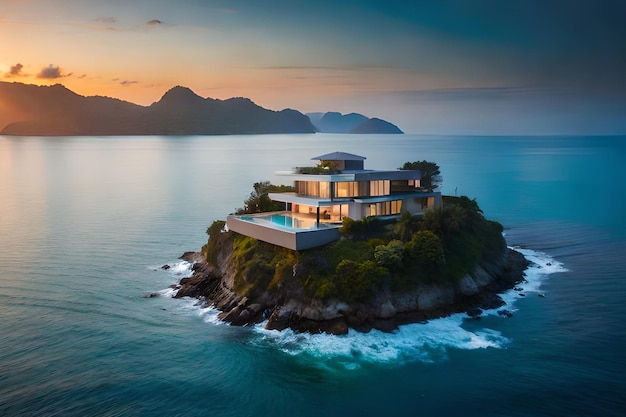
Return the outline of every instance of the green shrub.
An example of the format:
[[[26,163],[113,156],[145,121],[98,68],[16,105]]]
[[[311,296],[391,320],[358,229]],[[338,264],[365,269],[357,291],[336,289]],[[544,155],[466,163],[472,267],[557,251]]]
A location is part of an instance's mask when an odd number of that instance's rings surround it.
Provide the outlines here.
[[[273,277],[268,286],[268,291],[274,291],[280,288],[281,284],[293,278],[294,272],[294,267],[296,264],[295,252],[289,250],[285,253],[281,253],[284,251],[275,251],[277,252],[272,262],[275,265]]]
[[[374,256],[376,263],[392,271],[401,269],[403,265],[405,251],[404,244],[398,240],[392,240],[386,245],[380,245],[375,247],[374,252]]]
[[[236,266],[237,270],[234,280],[234,290],[240,295],[253,295],[265,290],[268,286],[274,275],[274,265],[271,264],[274,257],[274,246],[243,235],[237,235],[233,243],[233,252],[232,259]]]
[[[370,260],[360,264],[346,259],[339,263],[335,271],[335,279],[338,297],[348,302],[362,300],[372,295],[379,286],[383,277],[387,275],[387,270],[379,266],[374,262]]]
[[[373,216],[369,216],[360,221],[345,217],[342,220],[342,225],[339,230],[342,235],[349,238],[357,240],[364,240],[372,237],[379,236],[382,234],[384,227],[384,223],[377,217]]]
[[[377,246],[384,245],[386,244],[385,240],[381,238],[370,238],[372,239],[368,239],[366,243],[369,248],[373,251]]]
[[[410,257],[416,260],[421,264],[427,266],[433,266],[440,265],[445,263],[445,254],[439,237],[433,232],[429,230],[421,230],[412,235],[411,241],[405,245],[407,253]]]
[[[219,250],[221,246],[220,242],[223,240],[220,237],[225,225],[225,221],[214,221],[211,226],[207,228],[206,232],[209,236],[207,243],[203,247],[201,252],[205,260],[213,265],[217,265],[217,257]]]
[[[364,241],[353,241],[345,239],[340,239],[320,249],[320,256],[327,260],[327,264],[330,268],[334,269],[341,260],[345,259],[349,259],[358,263],[373,259],[373,249],[369,243]]]

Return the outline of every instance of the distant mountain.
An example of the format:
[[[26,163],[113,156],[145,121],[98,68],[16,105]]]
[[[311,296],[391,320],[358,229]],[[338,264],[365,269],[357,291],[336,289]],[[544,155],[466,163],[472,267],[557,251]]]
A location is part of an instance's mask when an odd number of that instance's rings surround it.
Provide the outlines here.
[[[369,119],[365,116],[360,114],[354,113],[343,115],[337,112],[328,112],[324,114],[315,125],[321,132],[332,133],[348,133],[355,127],[364,121]]]
[[[13,135],[184,135],[229,134],[296,133],[312,133],[316,130],[306,115],[294,110],[273,111],[260,107],[247,98],[236,98],[221,100],[200,97],[188,88],[178,86],[167,91],[159,101],[147,107],[112,98],[96,96],[84,97],[73,92],[61,85],[39,86],[16,83],[0,82],[0,134]]]
[[[381,119],[375,118],[371,118],[361,123],[353,128],[349,133],[360,134],[368,134],[375,133],[384,134],[402,134],[403,132],[395,125],[391,123]]]
[[[307,115],[319,132],[328,133],[396,133],[400,134],[403,133],[397,126],[383,120],[376,118],[371,119],[361,114],[355,113],[351,113],[343,115],[338,112],[330,112],[324,113],[318,112],[316,113],[307,113]]]

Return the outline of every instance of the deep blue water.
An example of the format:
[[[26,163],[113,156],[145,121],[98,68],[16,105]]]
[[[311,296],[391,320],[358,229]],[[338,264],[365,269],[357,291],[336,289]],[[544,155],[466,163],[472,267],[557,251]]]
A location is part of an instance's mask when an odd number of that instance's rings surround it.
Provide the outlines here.
[[[626,220],[626,137],[527,137],[365,136],[319,135],[214,136],[210,137],[146,137],[22,138],[0,137],[0,416],[368,416],[391,415],[539,416],[620,416],[626,414]],[[194,301],[168,298],[166,288],[187,273],[187,266],[176,259],[185,250],[197,250],[206,240],[205,228],[242,205],[257,180],[280,181],[273,172],[313,163],[309,157],[338,150],[367,156],[366,168],[397,168],[407,161],[428,159],[441,165],[445,193],[475,197],[487,216],[504,224],[509,245],[520,246],[535,263],[523,296],[507,294],[514,316],[506,319],[490,312],[478,321],[458,316],[403,327],[395,334],[353,334],[343,337],[298,335],[227,326],[215,322],[215,312],[195,305]],[[165,262],[175,266],[167,272],[159,269]],[[145,298],[151,292],[161,292],[161,297]]]

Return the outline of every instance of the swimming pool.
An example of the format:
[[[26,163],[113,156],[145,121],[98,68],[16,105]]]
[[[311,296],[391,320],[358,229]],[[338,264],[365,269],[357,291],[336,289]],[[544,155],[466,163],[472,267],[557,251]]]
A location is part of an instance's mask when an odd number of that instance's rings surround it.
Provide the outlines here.
[[[314,217],[305,217],[302,215],[292,215],[292,213],[284,212],[286,213],[277,213],[253,215],[248,215],[238,216],[239,219],[253,223],[268,226],[270,225],[291,230],[321,229],[330,228],[335,228],[341,226],[338,224],[326,223],[320,222],[319,225]]]

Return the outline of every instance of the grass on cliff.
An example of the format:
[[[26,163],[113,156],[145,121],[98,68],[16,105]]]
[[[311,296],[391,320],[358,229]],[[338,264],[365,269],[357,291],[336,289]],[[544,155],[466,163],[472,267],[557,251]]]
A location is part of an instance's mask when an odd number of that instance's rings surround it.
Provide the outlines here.
[[[236,271],[234,291],[243,296],[253,296],[266,291],[274,292],[286,289],[303,292],[310,297],[319,299],[336,298],[349,302],[365,300],[384,287],[397,291],[409,289],[421,283],[454,282],[474,269],[480,261],[497,261],[506,247],[500,223],[485,219],[475,200],[464,197],[444,197],[443,207],[427,210],[422,217],[412,217],[407,212],[394,221],[384,222],[376,218],[367,218],[359,222],[345,217],[341,230],[342,238],[326,246],[300,251],[293,251],[232,232],[223,232],[224,222],[215,222],[206,230],[210,237],[202,252],[208,262],[218,265],[229,255]]]

